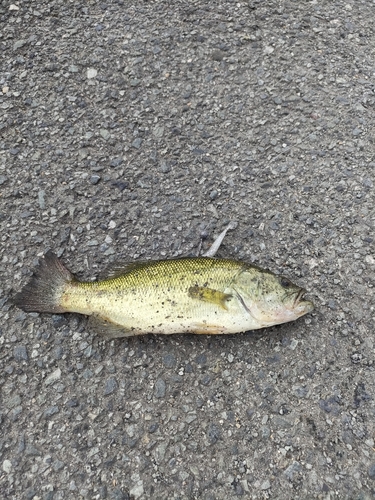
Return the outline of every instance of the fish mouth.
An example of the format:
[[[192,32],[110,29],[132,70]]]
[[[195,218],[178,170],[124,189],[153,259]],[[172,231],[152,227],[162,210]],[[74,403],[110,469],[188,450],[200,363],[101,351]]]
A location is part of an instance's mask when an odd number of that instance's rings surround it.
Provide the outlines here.
[[[306,290],[302,288],[301,288],[297,294],[294,301],[293,307],[295,307],[300,304],[301,301],[303,301]]]
[[[295,298],[293,308],[295,312],[299,311],[299,315],[303,315],[314,310],[314,304],[309,300],[305,299],[304,294],[305,296],[306,290],[304,289],[300,289]]]

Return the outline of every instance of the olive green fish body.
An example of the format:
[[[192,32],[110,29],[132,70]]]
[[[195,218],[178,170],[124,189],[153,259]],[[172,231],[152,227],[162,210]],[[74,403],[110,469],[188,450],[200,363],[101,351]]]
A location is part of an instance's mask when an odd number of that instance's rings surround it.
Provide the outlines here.
[[[16,304],[27,311],[56,312],[74,312],[91,316],[98,330],[109,337],[129,336],[150,333],[166,334],[179,333],[220,334],[243,332],[293,320],[312,310],[312,303],[301,300],[304,291],[287,280],[255,266],[234,260],[202,257],[143,262],[115,268],[105,280],[93,282],[80,282],[64,267],[53,253],[49,252],[41,262],[33,279],[16,298]]]
[[[242,264],[231,260],[203,258],[193,258],[152,262],[140,265],[117,277],[102,281],[91,283],[72,282],[63,292],[60,303],[65,310],[100,317],[114,324],[122,326],[125,330],[134,334],[153,333],[169,334],[179,332],[202,333],[231,333],[256,327],[248,317],[244,323],[244,310],[231,287],[231,283],[242,269]]]

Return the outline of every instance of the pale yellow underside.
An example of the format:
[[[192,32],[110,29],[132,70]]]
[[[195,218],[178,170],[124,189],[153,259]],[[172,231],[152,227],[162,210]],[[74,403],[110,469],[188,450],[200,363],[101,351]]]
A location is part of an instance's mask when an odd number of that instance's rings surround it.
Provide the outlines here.
[[[63,303],[66,310],[88,315],[94,315],[122,327],[132,335],[137,335],[149,333],[165,334],[184,333],[209,334],[225,334],[236,333],[261,328],[266,325],[259,324],[245,309],[236,296],[235,292],[229,287],[223,292],[233,296],[225,302],[225,306],[203,301],[189,296],[188,289],[176,292],[175,288],[156,295],[154,290],[148,290],[135,291],[121,290],[102,292],[73,288],[65,293]]]

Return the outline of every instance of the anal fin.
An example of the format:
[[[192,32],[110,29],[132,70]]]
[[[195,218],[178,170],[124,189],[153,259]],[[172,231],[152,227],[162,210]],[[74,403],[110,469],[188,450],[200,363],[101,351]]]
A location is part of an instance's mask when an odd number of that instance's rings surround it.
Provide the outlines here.
[[[135,329],[130,329],[116,323],[114,323],[100,316],[92,315],[88,321],[88,325],[89,329],[107,339],[111,339],[118,338],[138,336],[144,334]]]
[[[212,324],[200,323],[193,323],[192,326],[191,332],[195,334],[210,335],[214,335],[221,334],[225,333],[225,329],[221,326]]]

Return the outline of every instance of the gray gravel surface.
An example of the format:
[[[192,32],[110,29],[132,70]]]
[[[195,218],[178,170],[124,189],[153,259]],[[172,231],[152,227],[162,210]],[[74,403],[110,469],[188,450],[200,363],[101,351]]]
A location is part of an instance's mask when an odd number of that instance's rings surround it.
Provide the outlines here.
[[[0,2],[0,185],[1,263],[0,298],[1,316],[0,497],[12,499],[142,499],[337,498],[366,499],[375,497],[374,408],[374,273],[375,61],[374,2],[370,0],[273,1],[137,1],[77,2],[33,0]],[[51,247],[80,278],[94,278],[111,260],[170,257],[195,253],[203,234],[205,248],[231,219],[239,226],[228,234],[219,255],[247,260],[281,273],[307,288],[316,304],[316,312],[294,323],[234,336],[157,336],[107,341],[86,331],[86,319],[77,315],[29,315],[15,308],[10,299],[28,279],[38,257]]]

